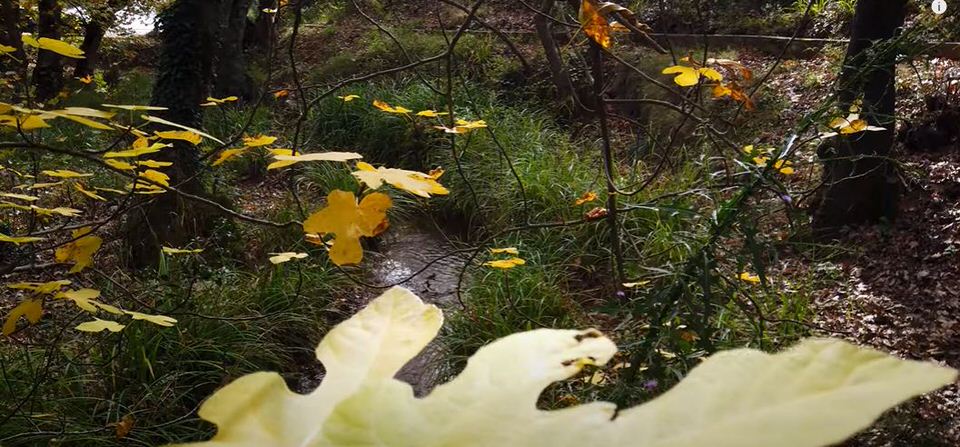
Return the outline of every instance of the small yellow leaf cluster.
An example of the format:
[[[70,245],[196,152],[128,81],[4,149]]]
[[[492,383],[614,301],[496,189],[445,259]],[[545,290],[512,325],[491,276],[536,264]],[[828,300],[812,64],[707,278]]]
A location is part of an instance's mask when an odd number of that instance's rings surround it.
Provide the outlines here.
[[[485,262],[483,265],[497,269],[506,270],[522,265],[526,264],[525,260],[517,256],[519,254],[519,250],[515,247],[508,247],[504,248],[494,248],[490,249],[491,254],[505,254],[512,255],[512,257],[503,259],[497,259]]]
[[[867,120],[860,118],[861,106],[861,101],[858,100],[849,107],[849,114],[845,118],[841,116],[836,117],[831,120],[828,126],[832,131],[821,133],[819,138],[828,138],[840,135],[851,135],[867,131],[883,131],[887,129],[883,127],[869,125]]]
[[[701,68],[679,65],[673,65],[662,70],[662,74],[675,74],[674,81],[677,85],[684,87],[694,86],[700,83],[702,78],[712,81],[723,81],[723,76],[719,72],[711,68],[705,67],[699,67]]]
[[[428,198],[432,195],[446,195],[450,192],[437,181],[442,174],[443,170],[436,170],[427,175],[419,172],[399,169],[382,167],[376,168],[366,162],[357,162],[358,171],[353,172],[353,176],[370,188],[375,190],[380,188],[385,182],[397,188],[411,193],[421,197]]]
[[[313,235],[307,241],[322,241],[322,236],[328,234],[335,235],[329,250],[330,259],[337,265],[359,264],[362,260],[363,254],[360,238],[377,236],[387,229],[389,225],[386,214],[387,210],[392,207],[392,200],[386,194],[375,192],[368,194],[359,203],[353,193],[334,189],[328,196],[326,207],[310,215],[303,225],[304,232],[308,235]]]
[[[791,175],[795,174],[795,169],[791,166],[794,164],[790,161],[777,158],[774,154],[775,150],[774,148],[761,149],[757,148],[753,145],[743,147],[743,151],[748,157],[752,157],[752,162],[757,166],[761,168],[765,168],[772,163],[772,168],[781,174],[786,175]]]
[[[74,263],[69,273],[77,273],[90,266],[93,265],[93,256],[101,247],[103,242],[101,238],[91,234],[93,229],[89,227],[85,227],[72,231],[72,241],[56,249],[55,254],[55,258],[58,263]]]
[[[579,206],[596,201],[598,198],[598,194],[592,191],[588,191],[579,197],[574,203],[575,206]]]

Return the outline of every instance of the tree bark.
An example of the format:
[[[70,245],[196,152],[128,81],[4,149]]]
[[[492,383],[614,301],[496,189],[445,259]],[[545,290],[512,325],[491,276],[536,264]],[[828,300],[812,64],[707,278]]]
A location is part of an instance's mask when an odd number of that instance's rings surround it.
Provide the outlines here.
[[[856,6],[850,41],[838,82],[838,94],[843,111],[862,97],[861,118],[866,119],[870,125],[884,127],[885,131],[869,131],[833,138],[821,145],[817,153],[824,161],[824,190],[813,218],[814,231],[821,236],[831,237],[842,227],[896,218],[900,189],[895,166],[889,159],[895,139],[895,106],[896,96],[895,79],[896,51],[888,46],[896,36],[905,19],[907,0],[859,0]]]
[[[107,29],[107,25],[95,19],[87,23],[84,29],[84,38],[80,47],[86,57],[82,59],[78,59],[74,67],[73,77],[78,78],[82,78],[93,74],[99,61],[100,48]]]
[[[277,8],[277,0],[258,0],[258,13],[256,21],[254,25],[254,32],[250,39],[253,47],[259,52],[263,54],[267,53],[276,39],[275,22],[277,18],[277,14],[263,12],[264,9],[273,9]]]
[[[8,57],[0,58],[0,67],[6,71],[14,66],[16,71],[23,73],[26,67],[25,56],[21,39],[20,20],[20,8],[18,0],[5,0],[0,3],[0,44],[13,47],[17,50],[11,54],[20,62],[15,62]]]
[[[219,29],[219,43],[214,94],[219,97],[235,95],[245,99],[250,99],[253,95],[253,89],[252,82],[247,72],[246,59],[243,46],[248,12],[251,0],[227,0],[222,11],[224,18]]]
[[[201,103],[208,94],[214,48],[213,24],[218,18],[218,5],[208,0],[177,0],[161,13],[159,24],[161,47],[158,65],[159,69],[151,105],[169,108],[159,116],[174,122],[197,128],[203,126]],[[130,255],[128,263],[136,267],[153,265],[157,262],[161,246],[181,247],[205,233],[209,220],[209,211],[187,202],[175,193],[168,192],[158,196],[142,207],[132,211],[127,222],[127,244]],[[169,183],[184,192],[197,195],[205,195],[200,176],[199,150],[188,142],[176,141],[173,147],[156,154],[156,159],[174,163],[163,171],[170,176]]]
[[[62,58],[59,54],[45,50],[39,50],[36,65],[33,74],[33,83],[36,88],[36,101],[44,102],[57,96],[63,87],[63,71]],[[58,0],[40,0],[38,4],[39,17],[38,26],[38,36],[54,39],[60,39],[59,27],[61,14],[61,9]]]
[[[559,98],[563,103],[569,106],[571,110],[575,112],[579,110],[578,102],[575,97],[576,92],[571,79],[552,34],[552,28],[548,18],[540,14],[535,14],[534,23],[539,39],[544,49],[544,53],[548,63],[548,67]],[[554,0],[544,0],[540,8],[541,13],[548,14],[553,10]]]

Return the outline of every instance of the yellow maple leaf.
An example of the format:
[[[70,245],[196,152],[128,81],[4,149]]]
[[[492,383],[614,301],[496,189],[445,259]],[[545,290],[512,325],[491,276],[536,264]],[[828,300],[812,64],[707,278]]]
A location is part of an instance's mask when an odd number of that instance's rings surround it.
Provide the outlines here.
[[[85,189],[81,183],[78,182],[73,185],[76,190],[85,196],[91,199],[99,201],[106,201],[106,199],[99,195],[94,192]]]
[[[244,146],[249,147],[258,147],[270,145],[277,141],[277,137],[263,135],[259,135],[255,137],[243,137]]]
[[[95,318],[93,321],[82,323],[75,327],[76,330],[84,332],[101,332],[105,330],[116,333],[124,329],[125,325],[113,321],[97,319]]]
[[[507,259],[488,261],[483,264],[487,266],[499,269],[511,269],[518,266],[523,265],[527,262],[523,259],[518,257],[512,257],[514,258]]]
[[[417,113],[416,116],[432,118],[433,117],[438,117],[449,114],[446,112],[439,112],[432,110],[424,110]]]
[[[337,96],[337,98],[342,100],[344,102],[350,102],[356,99],[359,99],[360,97],[359,95],[351,94],[343,96]]]
[[[43,312],[42,301],[38,299],[29,299],[22,302],[12,309],[8,315],[3,326],[2,331],[3,335],[7,336],[16,331],[17,321],[22,317],[26,318],[30,324],[36,324],[41,319]]]
[[[412,112],[412,110],[399,106],[394,107],[385,102],[378,100],[374,100],[372,104],[376,108],[382,111],[387,113],[400,114],[408,114]]]
[[[433,195],[446,195],[450,192],[429,175],[414,171],[383,167],[375,168],[366,162],[358,162],[357,166],[359,170],[352,173],[358,179],[372,189],[379,189],[385,182],[397,188],[422,197],[429,197]]]
[[[39,295],[52,294],[59,291],[64,286],[72,284],[70,280],[56,280],[42,283],[32,282],[24,282],[7,284],[8,288],[19,290],[27,290]]]
[[[345,162],[351,160],[362,158],[361,154],[349,152],[324,152],[320,153],[315,153],[294,155],[290,154],[274,154],[274,158],[278,161],[268,166],[268,170],[276,169],[280,167],[286,167],[300,162],[313,161],[322,161]]]
[[[41,173],[50,177],[69,179],[73,178],[90,177],[94,174],[85,173],[81,173],[69,170],[45,170]]]
[[[31,243],[44,240],[43,238],[37,237],[20,237],[10,236],[0,233],[0,242],[12,243],[16,245],[27,243]]]
[[[359,237],[373,237],[385,230],[388,224],[386,212],[392,205],[392,200],[386,194],[374,192],[364,197],[359,203],[353,193],[334,189],[328,196],[326,207],[309,216],[303,224],[304,232],[308,234],[331,234],[335,236],[329,254],[331,261],[338,265],[356,264],[362,262],[363,252]]]
[[[172,317],[161,315],[153,315],[131,311],[122,311],[126,314],[130,316],[135,320],[146,321],[159,326],[168,327],[172,327],[178,321]]]
[[[519,255],[519,250],[515,247],[508,247],[504,248],[491,248],[490,250],[491,254],[502,254]]]
[[[308,257],[307,253],[285,252],[281,253],[269,253],[272,255],[268,260],[273,264],[279,264],[283,263],[288,262],[295,259],[302,259]]]
[[[34,201],[39,200],[39,197],[28,195],[19,194],[11,193],[0,193],[0,197],[3,197],[30,202]]]
[[[228,149],[221,152],[219,156],[212,164],[212,166],[218,166],[222,164],[230,159],[240,155],[246,152],[249,148],[244,147],[242,148]]]
[[[760,283],[761,281],[759,276],[758,275],[747,272],[743,272],[739,275],[739,279],[746,282],[755,283]]]
[[[65,207],[48,208],[40,207],[35,205],[31,205],[30,209],[35,212],[39,215],[44,216],[49,216],[58,215],[66,217],[78,217],[82,212],[81,210]]]
[[[202,136],[197,133],[189,131],[158,131],[154,134],[162,139],[169,140],[179,140],[188,142],[194,145],[198,145],[202,140]]]
[[[115,169],[127,171],[125,170],[134,170],[137,168],[132,164],[121,161],[112,159],[104,159],[104,163],[114,168]]]
[[[197,254],[202,253],[205,249],[181,249],[169,247],[162,247],[162,252],[167,255],[190,254]]]
[[[24,44],[30,46],[40,49],[47,50],[70,58],[81,59],[85,58],[83,51],[76,47],[60,40],[43,37],[36,39],[29,34],[23,33],[21,39]]]
[[[107,152],[102,156],[107,159],[112,158],[132,158],[147,154],[159,152],[162,149],[170,147],[172,145],[157,142],[149,146],[140,147],[136,147],[123,151]]]
[[[201,135],[202,136],[221,144],[224,144],[224,142],[209,134],[197,129],[157,117],[149,115],[141,115],[141,119],[147,121],[165,125]]]
[[[598,196],[595,192],[589,191],[580,196],[575,202],[575,206],[579,206],[597,200]]]
[[[606,18],[601,15],[596,0],[582,0],[579,11],[579,20],[584,33],[603,48],[609,48],[611,44],[610,30],[610,26]]]
[[[144,160],[138,161],[136,163],[137,166],[149,168],[159,168],[168,167],[173,165],[173,163],[168,161]]]
[[[92,232],[92,227],[85,227],[73,231],[72,235],[73,241],[58,248],[55,252],[55,258],[58,263],[75,263],[69,273],[75,273],[79,272],[93,264],[93,256],[100,248],[103,242],[100,237],[88,234]]]
[[[3,125],[25,131],[30,131],[38,129],[50,127],[43,118],[37,115],[18,116],[8,115],[0,115],[0,125]]]

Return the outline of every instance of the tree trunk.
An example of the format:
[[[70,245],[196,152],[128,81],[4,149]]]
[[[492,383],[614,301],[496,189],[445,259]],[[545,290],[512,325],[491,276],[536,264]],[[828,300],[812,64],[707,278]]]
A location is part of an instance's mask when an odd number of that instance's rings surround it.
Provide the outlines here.
[[[572,111],[577,111],[579,108],[578,103],[575,97],[575,90],[571,79],[552,34],[552,28],[548,18],[540,14],[535,14],[534,22],[537,33],[543,47],[554,84],[557,89],[559,99],[565,104],[569,106]],[[552,10],[554,5],[554,0],[544,0],[539,10],[545,14],[549,14]]]
[[[218,4],[208,0],[177,0],[161,14],[159,24],[161,46],[158,64],[159,68],[151,105],[169,108],[159,116],[174,122],[197,128],[203,126],[201,103],[208,94],[214,48],[213,24],[218,18]],[[156,264],[161,246],[181,247],[203,234],[208,226],[209,212],[171,192],[160,195],[139,209],[134,209],[127,222],[127,243],[130,255],[129,264],[140,267]],[[177,140],[173,147],[160,151],[154,159],[173,162],[172,166],[163,171],[171,177],[169,183],[184,192],[196,195],[206,194],[200,179],[201,168],[198,149],[189,143]]]
[[[894,164],[888,160],[895,140],[895,105],[896,97],[895,78],[896,50],[889,45],[904,22],[907,0],[859,0],[856,6],[850,41],[838,83],[840,105],[845,109],[862,97],[861,118],[866,119],[870,125],[884,127],[885,131],[866,131],[847,136],[838,136],[826,142],[817,150],[824,163],[824,190],[813,220],[815,232],[828,238],[844,226],[876,222],[882,219],[893,219],[896,215],[900,191]]]
[[[59,54],[45,50],[39,50],[36,65],[33,74],[33,83],[36,87],[36,99],[41,103],[57,96],[63,87],[63,73],[62,58]],[[39,17],[38,26],[38,36],[54,39],[60,39],[59,25],[61,14],[61,9],[57,0],[40,0],[38,4]]]
[[[11,54],[20,62],[15,62],[8,57],[0,58],[0,68],[4,71],[18,71],[22,76],[26,67],[26,60],[21,39],[20,20],[20,8],[18,0],[5,0],[0,3],[0,44],[13,47],[17,50]]]
[[[276,38],[275,25],[277,14],[263,12],[264,9],[275,9],[277,6],[277,0],[258,0],[258,15],[254,27],[253,35],[250,39],[253,47],[262,54],[267,54]]]
[[[247,19],[246,19],[251,0],[226,0],[222,13],[224,18],[219,29],[219,43],[214,94],[219,97],[235,95],[245,99],[250,99],[253,95],[253,86],[247,72],[247,68],[243,45]]]
[[[84,38],[80,47],[86,57],[82,59],[78,59],[75,65],[72,77],[81,78],[94,74],[99,58],[100,48],[108,26],[98,20],[93,19],[84,26]]]

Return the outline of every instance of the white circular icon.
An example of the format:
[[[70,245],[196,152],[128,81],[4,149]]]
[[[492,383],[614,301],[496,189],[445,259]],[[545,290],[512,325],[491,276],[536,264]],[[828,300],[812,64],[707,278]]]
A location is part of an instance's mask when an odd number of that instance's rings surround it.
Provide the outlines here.
[[[941,15],[945,13],[947,9],[947,4],[946,0],[934,0],[932,4],[932,9],[935,14]]]

